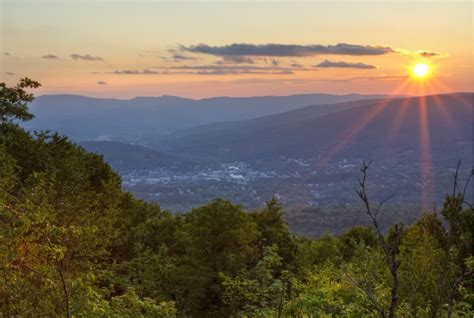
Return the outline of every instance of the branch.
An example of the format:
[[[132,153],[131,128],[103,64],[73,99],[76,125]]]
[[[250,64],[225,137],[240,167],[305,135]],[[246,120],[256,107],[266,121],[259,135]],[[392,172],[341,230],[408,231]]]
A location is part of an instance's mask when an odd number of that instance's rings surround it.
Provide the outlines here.
[[[464,188],[462,194],[462,202],[465,203],[465,195],[469,186],[469,184],[474,174],[474,169],[471,169],[471,172],[464,186]]]
[[[456,170],[455,170],[453,186],[453,191],[452,196],[455,197],[458,190],[458,181],[459,173],[461,162],[461,160],[459,160],[457,164]]]
[[[366,191],[366,187],[367,171],[373,161],[369,161],[367,164],[364,160],[361,170],[362,174],[362,179],[363,180],[359,179],[359,188],[355,191],[363,202],[366,208],[366,214],[368,215],[372,222],[373,227],[375,228],[376,232],[385,254],[388,255],[390,252],[387,244],[384,237],[377,220],[377,214],[378,210],[383,204],[386,200],[382,201],[379,205],[379,208],[375,210],[376,213],[374,213],[370,204],[368,196]],[[386,198],[389,199],[391,198]]]
[[[345,270],[344,273],[354,286],[361,290],[367,296],[374,307],[379,311],[382,316],[383,317],[387,317],[387,315],[386,311],[379,303],[376,298],[373,294],[370,288],[365,288],[356,280],[348,273]]]
[[[379,215],[378,214],[378,213],[382,207],[384,203],[390,200],[394,197],[396,196],[393,194],[391,195],[390,195],[384,199],[380,201],[378,206],[375,210],[375,216]]]
[[[454,294],[459,285],[461,284],[463,280],[469,276],[474,274],[474,269],[472,269],[468,271],[461,274],[456,280],[451,290],[449,300],[448,306],[448,310],[447,317],[450,318],[452,314],[452,309],[454,301]]]
[[[394,232],[393,241],[387,241],[383,234],[381,229],[378,223],[377,216],[384,203],[393,197],[393,195],[388,197],[380,202],[378,206],[374,211],[372,208],[366,190],[367,171],[370,166],[371,162],[367,163],[364,161],[361,169],[362,175],[362,180],[359,178],[359,188],[356,192],[363,202],[366,208],[366,213],[372,221],[372,226],[376,230],[380,245],[382,247],[387,265],[393,280],[391,288],[391,299],[388,314],[382,315],[385,317],[394,318],[396,314],[396,310],[398,305],[398,296],[399,282],[398,271],[399,263],[397,257],[399,253],[399,249],[402,229],[397,225],[395,225]]]

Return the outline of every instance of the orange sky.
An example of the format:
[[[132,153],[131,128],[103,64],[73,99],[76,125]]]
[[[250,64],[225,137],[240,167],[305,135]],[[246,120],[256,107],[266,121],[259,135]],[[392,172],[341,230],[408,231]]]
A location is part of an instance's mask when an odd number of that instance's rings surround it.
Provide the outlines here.
[[[190,97],[269,95],[280,95],[309,92],[346,93],[391,93],[410,76],[410,67],[420,61],[433,66],[427,93],[455,91],[472,91],[473,75],[473,6],[471,1],[434,3],[424,1],[372,2],[351,1],[342,3],[325,1],[285,2],[279,1],[187,2],[177,1],[171,2],[147,0],[113,2],[106,0],[1,0],[1,79],[12,84],[25,75],[43,83],[40,93],[66,93],[123,98],[147,95],[156,96],[166,94]],[[411,88],[398,94],[415,94],[417,82],[413,81]]]

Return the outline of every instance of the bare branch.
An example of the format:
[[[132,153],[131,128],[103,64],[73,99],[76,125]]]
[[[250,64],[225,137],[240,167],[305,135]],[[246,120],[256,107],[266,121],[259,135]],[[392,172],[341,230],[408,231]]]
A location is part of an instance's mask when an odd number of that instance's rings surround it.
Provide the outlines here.
[[[474,174],[474,169],[471,169],[471,172],[467,180],[466,180],[462,194],[462,198],[463,204],[465,201],[465,197],[467,190],[469,187],[470,182]]]
[[[371,205],[366,189],[367,171],[370,166],[371,162],[367,163],[364,161],[361,169],[362,175],[362,179],[359,179],[359,187],[356,192],[365,205],[366,213],[371,220],[373,227],[377,233],[378,239],[384,253],[386,263],[392,277],[391,296],[390,306],[388,310],[388,315],[383,315],[383,317],[394,318],[396,314],[396,310],[398,305],[398,299],[399,279],[398,275],[399,261],[398,262],[399,247],[401,243],[401,235],[402,229],[396,224],[394,228],[394,235],[390,241],[385,238],[379,225],[377,218],[378,213],[385,202],[391,199],[393,195],[386,198],[379,203],[378,207],[374,210]]]
[[[353,285],[359,289],[365,294],[372,304],[382,316],[383,317],[387,317],[387,313],[385,309],[383,307],[377,300],[370,288],[367,287],[367,288],[363,286],[360,282],[353,278],[348,272],[344,271],[344,273]]]
[[[391,194],[393,195],[390,195],[384,199],[380,201],[378,206],[375,210],[375,216],[377,216],[380,210],[385,203],[393,198],[395,195]]]
[[[454,176],[453,189],[452,196],[454,197],[456,195],[458,188],[458,181],[459,173],[461,162],[461,160],[459,160],[457,164],[457,165]]]

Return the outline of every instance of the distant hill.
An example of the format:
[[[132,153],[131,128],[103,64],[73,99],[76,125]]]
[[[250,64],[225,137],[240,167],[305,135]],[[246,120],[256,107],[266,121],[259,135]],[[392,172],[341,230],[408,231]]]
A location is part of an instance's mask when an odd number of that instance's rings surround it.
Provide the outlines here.
[[[191,127],[215,122],[244,120],[294,110],[309,105],[334,103],[366,99],[375,99],[387,96],[382,95],[361,95],[357,94],[341,95],[319,94],[302,94],[287,96],[235,97],[219,97],[196,100],[172,96],[150,97],[138,97],[128,100],[95,98],[73,95],[44,95],[37,98],[31,105],[30,109],[36,115],[35,119],[25,124],[26,129],[47,129],[54,130],[67,135],[76,141],[95,140],[109,140],[131,142],[137,142],[144,138],[152,139],[157,135]]]
[[[458,161],[462,161],[463,174],[470,170],[473,158],[473,93],[462,93],[396,99],[391,98],[309,106],[287,112],[246,120],[208,124],[176,131],[165,136],[153,135],[142,139],[148,147],[105,141],[80,143],[88,150],[103,154],[106,160],[121,173],[125,188],[141,198],[159,202],[162,207],[181,212],[217,197],[232,198],[238,203],[251,208],[258,207],[274,195],[288,207],[331,205],[341,206],[358,202],[354,189],[361,161],[374,159],[370,175],[372,199],[381,200],[392,194],[396,195],[390,204],[419,204],[421,199],[439,204],[439,200],[452,185],[452,175]],[[327,223],[321,223],[319,229],[331,223],[323,211],[312,210],[295,214],[288,219],[290,225],[303,229],[302,224],[310,224],[302,233],[309,233],[317,227],[308,220],[314,214],[326,218]]]
[[[459,143],[467,142],[472,148],[473,135],[472,92],[459,94],[435,95],[422,98],[417,97],[354,102],[322,106],[311,106],[275,115],[237,122],[212,124],[177,132],[158,142],[155,146],[165,151],[191,157],[249,160],[260,159],[267,159],[277,156],[296,158],[343,154],[368,158],[386,150],[395,151],[418,150],[422,139],[420,131],[426,114],[426,127],[432,150],[441,150]]]
[[[91,142],[81,142],[79,145],[89,151],[103,155],[105,160],[115,169],[122,172],[137,169],[156,169],[162,167],[168,167],[181,164],[184,162],[172,156],[164,154],[142,146],[136,145],[131,145],[118,142],[102,141],[93,141]]]

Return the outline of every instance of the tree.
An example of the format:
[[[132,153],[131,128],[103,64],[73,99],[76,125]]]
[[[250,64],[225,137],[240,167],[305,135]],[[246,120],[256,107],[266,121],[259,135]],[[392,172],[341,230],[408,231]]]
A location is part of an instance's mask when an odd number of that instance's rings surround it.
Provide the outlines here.
[[[227,315],[232,317],[237,316],[249,316],[254,317],[259,316],[266,317],[270,316],[279,317],[282,315],[282,309],[287,298],[285,290],[289,282],[289,278],[286,272],[277,279],[278,269],[282,264],[282,259],[278,254],[278,249],[277,245],[265,247],[263,256],[254,267],[248,270],[243,270],[238,275],[232,276],[221,273],[222,283],[224,287],[223,300],[224,304],[228,307]]]
[[[2,126],[6,123],[10,123],[15,120],[25,121],[30,120],[34,117],[28,110],[28,103],[32,102],[34,98],[33,94],[26,92],[26,88],[38,88],[41,84],[28,78],[22,78],[20,82],[13,87],[8,87],[4,82],[0,83],[0,126]]]
[[[4,146],[0,143],[0,200],[5,200],[12,195],[12,190],[16,183],[15,173],[18,167],[16,165],[15,159],[7,152]]]
[[[178,271],[184,270],[183,275],[188,277],[190,268],[192,268],[193,277],[199,278],[195,280],[196,286],[186,286],[189,294],[191,288],[196,288],[201,290],[199,298],[195,299],[198,313],[193,314],[202,316],[206,311],[209,315],[222,315],[224,309],[222,298],[224,290],[221,279],[220,274],[234,275],[244,268],[250,260],[256,259],[256,250],[254,244],[259,235],[255,223],[250,216],[242,208],[224,200],[218,199],[207,205],[194,209],[184,217],[184,224],[178,231],[177,235],[184,249],[183,261],[185,261],[183,265],[178,267]]]
[[[461,162],[458,163],[454,176],[452,193],[447,195],[441,212],[447,223],[447,237],[444,249],[445,261],[445,265],[444,270],[440,284],[442,290],[448,289],[447,298],[448,307],[447,312],[448,318],[452,316],[453,310],[460,287],[463,282],[474,276],[473,262],[474,256],[474,207],[471,203],[467,202],[466,194],[470,186],[470,182],[474,175],[474,169],[472,169],[462,188],[460,187],[459,172]],[[455,276],[453,281],[449,279],[453,272]],[[471,287],[474,285],[474,281],[470,281]]]
[[[356,192],[365,205],[366,213],[369,217],[378,238],[379,243],[385,256],[385,262],[390,272],[392,278],[390,296],[390,305],[388,309],[380,307],[380,311],[383,317],[394,318],[396,315],[397,307],[399,303],[399,297],[398,293],[400,284],[399,277],[399,267],[400,265],[398,256],[400,252],[399,248],[402,241],[402,237],[403,229],[401,225],[397,224],[391,229],[387,237],[385,237],[379,224],[377,217],[384,203],[391,198],[391,196],[381,201],[377,207],[373,208],[367,194],[366,187],[367,170],[369,169],[371,162],[367,163],[364,163],[361,169],[362,175],[362,179],[359,180],[359,187]],[[366,290],[368,296],[371,300],[370,291]]]
[[[44,132],[29,134],[13,122],[32,118],[26,104],[34,98],[23,89],[38,87],[38,83],[24,78],[17,86],[11,88],[1,85],[1,93],[0,186],[0,312],[6,316],[24,315],[63,316],[81,315],[103,301],[104,293],[96,284],[101,270],[106,266],[111,244],[119,234],[118,227],[121,205],[123,194],[120,187],[120,178],[98,155],[92,154],[73,144],[66,138],[53,133]]]
[[[372,228],[370,227],[355,226],[343,233],[339,236],[340,248],[343,257],[345,261],[350,261],[354,254],[358,245],[362,243],[365,246],[369,247],[373,247],[377,246],[378,240]]]
[[[439,313],[441,295],[446,292],[439,288],[439,281],[445,266],[445,260],[443,256],[443,246],[446,236],[442,223],[437,217],[435,213],[424,213],[420,219],[406,230],[403,242],[400,247],[400,297],[405,300],[408,306],[410,314],[414,317],[426,315],[430,313],[433,317]]]
[[[270,201],[266,202],[266,206],[262,209],[257,210],[250,214],[255,222],[260,235],[257,242],[260,256],[263,256],[266,247],[276,245],[278,248],[278,253],[283,259],[282,266],[286,266],[288,267],[293,265],[296,252],[296,246],[289,231],[288,226],[283,218],[283,206],[274,197]]]
[[[414,224],[405,229],[397,224],[385,233],[378,221],[379,212],[387,199],[374,206],[368,197],[366,179],[369,164],[364,163],[357,193],[362,200],[371,223],[371,227],[355,227],[338,236],[328,233],[318,238],[292,237],[283,218],[282,205],[273,199],[263,208],[250,212],[221,198],[184,214],[162,211],[159,206],[141,201],[122,191],[120,178],[100,156],[89,153],[57,133],[24,131],[16,122],[33,118],[26,105],[34,98],[24,90],[40,86],[35,82],[24,78],[15,88],[0,85],[0,316],[125,317],[153,317],[304,316],[333,317],[472,316],[474,312],[474,211],[472,205],[465,199],[473,171],[461,189],[457,169],[452,193],[446,197],[441,213],[443,220],[435,213],[426,213]]]

